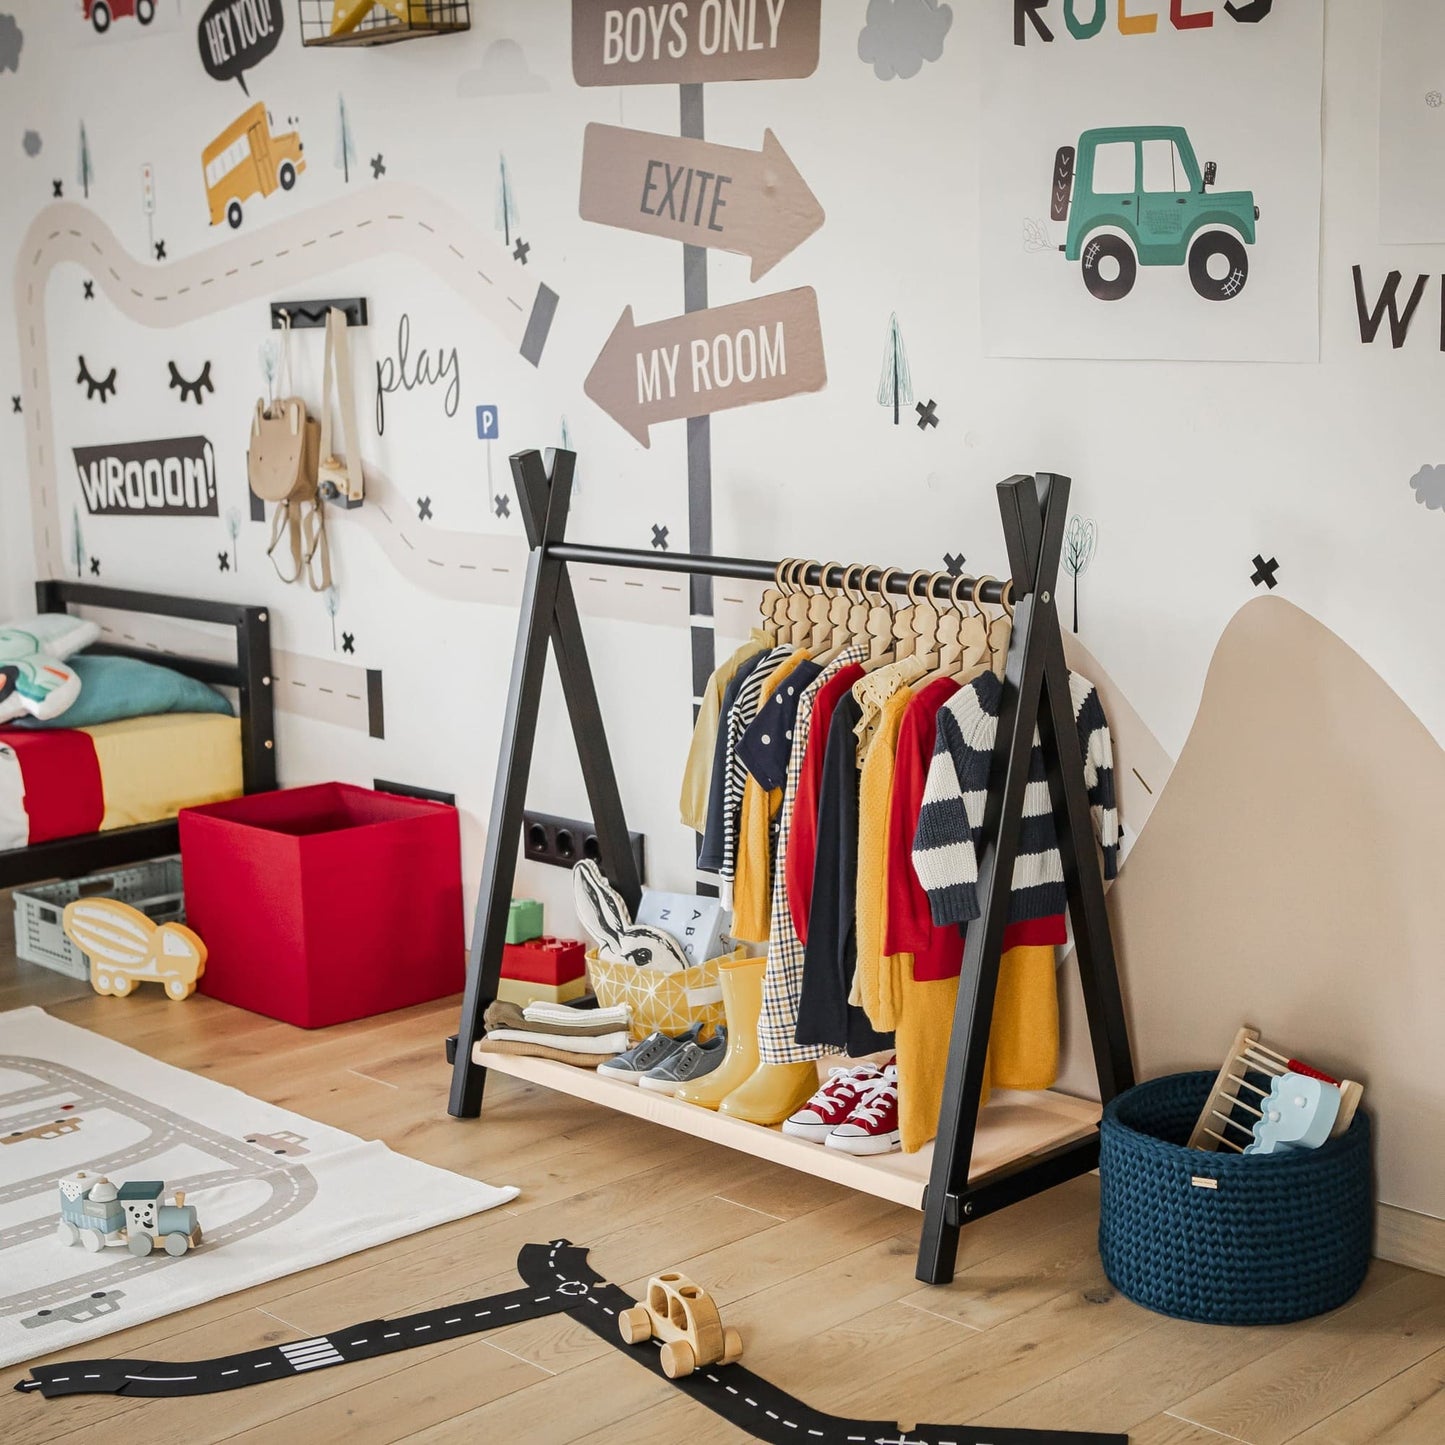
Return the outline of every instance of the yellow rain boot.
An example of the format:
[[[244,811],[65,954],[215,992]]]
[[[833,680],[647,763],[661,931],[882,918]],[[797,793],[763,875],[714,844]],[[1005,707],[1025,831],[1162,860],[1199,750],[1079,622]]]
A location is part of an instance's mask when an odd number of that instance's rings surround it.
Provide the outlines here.
[[[727,1044],[723,1063],[700,1079],[677,1090],[673,1097],[685,1102],[716,1110],[724,1098],[747,1080],[758,1067],[758,1032],[766,958],[722,959],[717,967],[726,1016]]]
[[[722,1113],[754,1123],[771,1126],[779,1124],[802,1107],[817,1089],[819,1082],[817,1066],[812,1060],[785,1064],[760,1064],[749,1079],[725,1098],[720,1107]]]

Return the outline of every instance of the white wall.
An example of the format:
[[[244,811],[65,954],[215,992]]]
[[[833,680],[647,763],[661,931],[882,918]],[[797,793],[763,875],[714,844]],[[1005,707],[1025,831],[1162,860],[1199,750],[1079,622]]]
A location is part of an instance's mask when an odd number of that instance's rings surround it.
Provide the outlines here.
[[[712,423],[716,550],[940,566],[943,552],[966,552],[971,570],[1005,569],[992,485],[1014,471],[1057,470],[1075,478],[1075,509],[1098,520],[1099,552],[1084,582],[1082,639],[1170,757],[1183,749],[1213,650],[1231,617],[1251,596],[1252,555],[1278,556],[1281,593],[1360,653],[1436,737],[1445,740],[1445,671],[1439,666],[1445,519],[1416,505],[1407,479],[1439,454],[1440,372],[1433,285],[1404,349],[1360,346],[1349,267],[1361,262],[1372,294],[1388,270],[1445,272],[1445,247],[1380,247],[1376,219],[1379,0],[1331,0],[1326,6],[1319,364],[1002,361],[981,356],[978,259],[980,143],[1009,117],[979,113],[984,25],[1009,24],[1010,5],[956,3],[943,57],[912,79],[880,83],[855,54],[863,0],[825,5],[820,64],[810,80],[709,86],[708,136],[752,148],[772,127],[828,212],[823,228],[756,286],[739,257],[713,256],[713,304],[803,285],[818,290],[829,377],[824,392],[719,415]],[[373,187],[369,157],[382,153],[387,177],[441,197],[464,219],[457,239],[492,238],[497,152],[506,151],[531,252],[527,269],[562,297],[541,366],[534,370],[442,282],[408,255],[365,259],[292,294],[369,296],[373,325],[358,337],[365,450],[415,520],[415,498],[431,496],[435,527],[519,539],[520,521],[493,515],[471,412],[483,401],[503,409],[492,489],[502,490],[508,450],[556,444],[563,414],[581,458],[571,537],[643,547],[659,522],[681,546],[687,531],[683,424],[659,426],[645,452],[582,394],[582,381],[625,305],[643,322],[681,311],[681,261],[676,244],[587,224],[576,213],[583,126],[593,120],[676,133],[676,88],[580,89],[571,80],[568,5],[481,0],[469,35],[372,50],[302,51],[291,4],[280,48],[247,77],[277,121],[297,115],[309,163],[294,192],[251,205],[240,241],[284,222],[287,237],[326,227],[326,208]],[[173,262],[230,240],[207,225],[199,149],[248,104],[237,86],[210,81],[195,56],[196,4],[165,0],[153,34],[125,20],[99,41],[65,5],[8,0],[27,36],[19,72],[0,76],[0,254],[13,263],[57,176],[74,200],[77,128],[85,120],[97,175],[87,206],[142,260],[148,239],[138,197],[141,162],[157,168],[157,229]],[[468,875],[478,867],[514,622],[511,607],[448,601],[399,577],[372,530],[346,517],[332,530],[343,628],[356,636],[355,662],[385,673],[387,739],[288,714],[278,736],[284,779],[387,777],[457,791],[465,812]],[[218,447],[223,507],[245,507],[244,434],[261,381],[256,349],[270,336],[260,298],[170,330],[135,325],[106,297],[83,301],[81,267],[65,263],[51,273],[45,307],[57,447],[203,431]],[[648,833],[653,882],[686,887],[692,850],[674,807],[690,712],[686,630],[600,618],[588,628],[632,825]],[[332,658],[331,625],[318,599],[271,577],[258,526],[244,527],[239,574],[217,572],[220,522],[85,518],[86,542],[108,581],[271,603],[282,648]],[[401,312],[410,315],[413,347],[459,347],[462,404],[447,420],[436,388],[388,396],[386,436],[372,436],[370,361],[392,353]],[[0,421],[0,597],[23,608],[33,572],[25,431],[7,407]],[[937,399],[940,428],[895,427],[873,396],[890,312],[899,314],[920,396]],[[555,684],[548,683],[531,802],[573,813],[586,808]],[[458,100],[457,83],[501,37],[517,39],[545,91]],[[202,408],[181,405],[164,385],[168,359],[191,371],[210,358],[217,389]],[[360,172],[347,186],[331,163],[338,91],[352,113]],[[72,384],[80,352],[101,369],[118,366],[119,394],[102,409]],[[19,340],[9,325],[0,340],[1,397],[21,388]],[[562,906],[566,878],[524,869],[521,885]],[[302,391],[319,393],[319,338],[300,342]],[[41,155],[23,154],[20,131],[42,132]],[[77,494],[61,465],[63,517]],[[1168,990],[1135,969],[1135,988]]]

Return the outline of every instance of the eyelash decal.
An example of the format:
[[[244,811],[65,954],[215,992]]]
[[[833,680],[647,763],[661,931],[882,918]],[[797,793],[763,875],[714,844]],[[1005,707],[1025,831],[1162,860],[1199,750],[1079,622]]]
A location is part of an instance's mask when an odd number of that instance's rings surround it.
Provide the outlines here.
[[[181,375],[174,361],[168,363],[170,374],[169,389],[180,389],[180,401],[194,400],[198,406],[203,404],[202,390],[213,393],[214,389],[210,374],[211,363],[208,359],[204,364],[202,371],[194,381],[186,381]]]
[[[100,379],[92,377],[82,354],[79,358],[79,373],[77,377],[77,384],[84,384],[87,388],[87,400],[93,400],[98,396],[103,405],[116,391],[116,368],[112,367],[107,376]]]

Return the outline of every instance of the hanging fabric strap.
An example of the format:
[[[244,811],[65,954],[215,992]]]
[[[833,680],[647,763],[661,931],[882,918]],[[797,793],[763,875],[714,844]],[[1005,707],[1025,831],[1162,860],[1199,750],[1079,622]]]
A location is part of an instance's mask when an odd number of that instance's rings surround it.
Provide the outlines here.
[[[323,494],[339,497],[349,503],[359,503],[364,498],[364,483],[360,460],[358,429],[352,383],[347,317],[339,308],[331,307],[327,315],[321,411],[321,454],[319,480]],[[334,450],[331,405],[334,376],[345,458],[338,457]]]

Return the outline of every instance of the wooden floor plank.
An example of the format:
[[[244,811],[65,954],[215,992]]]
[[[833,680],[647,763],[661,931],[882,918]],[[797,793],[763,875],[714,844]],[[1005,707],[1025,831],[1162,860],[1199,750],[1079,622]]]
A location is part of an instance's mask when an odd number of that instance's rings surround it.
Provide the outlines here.
[[[727,1321],[743,1330],[748,1365],[825,1412],[896,1419],[1130,1430],[1135,1445],[1285,1445],[1437,1445],[1445,1436],[1445,1281],[1377,1262],[1357,1302],[1319,1322],[1255,1331],[1196,1326],[1152,1315],[1114,1293],[1096,1257],[1098,1180],[1080,1178],[966,1227],[953,1285],[924,1288],[913,1277],[920,1217],[912,1211],[493,1073],[480,1122],[449,1119],[442,1037],[455,1027],[455,999],[322,1031],[302,1031],[198,996],[178,1006],[145,989],[124,1000],[98,998],[86,986],[13,961],[0,938],[0,1008],[40,1003],[70,1022],[445,1168],[524,1190],[514,1203],[108,1336],[98,1353],[184,1359],[228,1352],[516,1287],[515,1258],[522,1243],[563,1236],[591,1247],[598,1271],[632,1291],[663,1267],[681,1267],[716,1293]],[[81,1397],[49,1402],[0,1390],[2,1445],[103,1440],[108,1445],[410,1440],[425,1445],[495,1438],[550,1445],[737,1440],[739,1432],[561,1316],[200,1401]]]
[[[1347,1308],[1292,1335],[1280,1336],[1246,1365],[1203,1390],[1168,1405],[1171,1412],[1196,1423],[1249,1440],[1252,1445],[1281,1445],[1445,1346],[1445,1278],[1410,1271],[1404,1277],[1370,1293]]]
[[[1445,1442],[1445,1350],[1441,1350],[1398,1374],[1292,1439],[1291,1445],[1346,1445],[1366,1439],[1379,1445],[1415,1445],[1419,1442]]]

